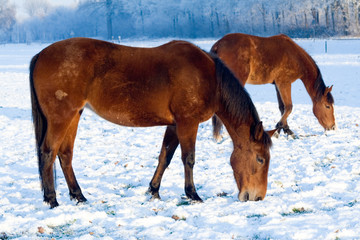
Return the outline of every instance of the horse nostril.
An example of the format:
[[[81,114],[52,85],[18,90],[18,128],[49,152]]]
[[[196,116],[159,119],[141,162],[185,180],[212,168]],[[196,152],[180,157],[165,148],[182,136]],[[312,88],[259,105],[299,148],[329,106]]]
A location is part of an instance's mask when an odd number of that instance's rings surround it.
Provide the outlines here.
[[[333,127],[329,127],[325,128],[325,131],[336,130],[336,126],[331,126]]]
[[[261,198],[260,196],[256,198],[255,201],[261,201],[262,200],[262,196]]]
[[[249,194],[247,191],[244,195],[244,200],[245,202],[249,200]]]

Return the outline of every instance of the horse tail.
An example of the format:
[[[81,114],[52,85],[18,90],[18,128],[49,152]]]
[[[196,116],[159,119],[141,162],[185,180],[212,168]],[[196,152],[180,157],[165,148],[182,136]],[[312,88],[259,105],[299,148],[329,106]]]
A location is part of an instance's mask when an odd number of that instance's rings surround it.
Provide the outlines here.
[[[213,131],[213,138],[217,141],[215,142],[220,142],[222,140],[222,136],[220,134],[223,124],[219,117],[217,115],[213,115],[212,119]]]
[[[43,165],[41,155],[41,150],[40,148],[44,139],[47,129],[47,120],[40,107],[36,92],[34,85],[33,73],[39,56],[39,53],[32,58],[30,65],[30,72],[29,76],[30,84],[31,104],[32,110],[32,116],[35,133],[36,147],[37,154],[38,158],[38,162],[40,177],[41,179],[41,169]]]

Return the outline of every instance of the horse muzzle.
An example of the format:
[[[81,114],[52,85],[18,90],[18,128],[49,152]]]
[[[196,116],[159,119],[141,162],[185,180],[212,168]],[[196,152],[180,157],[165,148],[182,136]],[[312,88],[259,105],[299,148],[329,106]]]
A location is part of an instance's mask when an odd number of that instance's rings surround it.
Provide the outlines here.
[[[240,192],[238,196],[238,198],[241,202],[254,201],[259,201],[264,199],[264,197],[257,194],[251,194],[247,191],[243,191],[245,192]]]
[[[326,131],[335,130],[337,130],[337,125],[336,124],[331,127],[329,127],[325,128]]]

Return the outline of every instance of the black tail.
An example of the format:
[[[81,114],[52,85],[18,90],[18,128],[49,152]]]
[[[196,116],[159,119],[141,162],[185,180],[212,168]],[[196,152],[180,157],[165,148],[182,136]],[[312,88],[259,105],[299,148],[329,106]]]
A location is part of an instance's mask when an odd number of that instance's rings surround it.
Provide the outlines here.
[[[223,124],[219,117],[216,116],[218,115],[213,115],[212,119],[213,131],[213,138],[218,142],[220,142],[222,139],[221,134],[220,134]]]
[[[41,152],[40,147],[44,139],[47,129],[47,121],[42,111],[41,110],[38,100],[34,86],[33,77],[33,72],[37,61],[39,56],[39,53],[32,58],[30,65],[30,76],[29,74],[30,86],[31,99],[32,113],[33,123],[35,132],[36,148],[38,157],[38,161],[40,177],[41,179],[41,169],[43,165],[41,161]]]

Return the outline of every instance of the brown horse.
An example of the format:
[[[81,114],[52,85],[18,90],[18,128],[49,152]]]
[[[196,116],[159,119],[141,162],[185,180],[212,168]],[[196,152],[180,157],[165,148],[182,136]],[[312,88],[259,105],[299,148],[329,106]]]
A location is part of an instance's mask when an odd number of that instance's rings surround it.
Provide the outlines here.
[[[160,198],[159,191],[162,175],[169,164],[178,145],[180,144],[185,172],[185,193],[190,199],[200,201],[193,182],[193,168],[195,161],[195,142],[199,123],[209,119],[213,114],[217,114],[225,125],[234,143],[234,149],[230,159],[239,192],[240,201],[260,200],[265,197],[267,186],[267,176],[270,158],[269,149],[271,145],[270,133],[264,131],[256,110],[248,94],[224,64],[217,58],[186,42],[174,41],[155,48],[137,48],[118,45],[103,41],[83,38],[74,38],[52,44],[33,57],[30,67],[30,80],[33,118],[38,155],[39,171],[45,202],[50,204],[51,208],[58,206],[54,184],[53,165],[57,155],[69,189],[70,197],[80,202],[86,201],[76,180],[72,166],[73,147],[80,116],[86,105],[102,117],[116,124],[126,126],[141,127],[167,125],[157,168],[151,181],[149,191],[154,198]]]
[[[211,53],[216,53],[233,72],[243,86],[247,83],[254,84],[262,84],[273,83],[276,89],[279,106],[280,111],[282,115],[280,120],[276,126],[279,130],[283,129],[286,134],[294,135],[287,123],[287,119],[292,110],[291,89],[291,85],[296,79],[301,79],[305,87],[313,102],[313,112],[322,126],[327,130],[335,129],[334,105],[334,101],[331,93],[332,87],[326,87],[322,78],[320,70],[314,60],[305,51],[286,35],[279,35],[266,38],[237,33],[233,33],[225,36],[216,42],[211,49]],[[218,138],[221,126],[221,123],[214,116],[213,123],[218,125],[214,125],[214,137]]]

